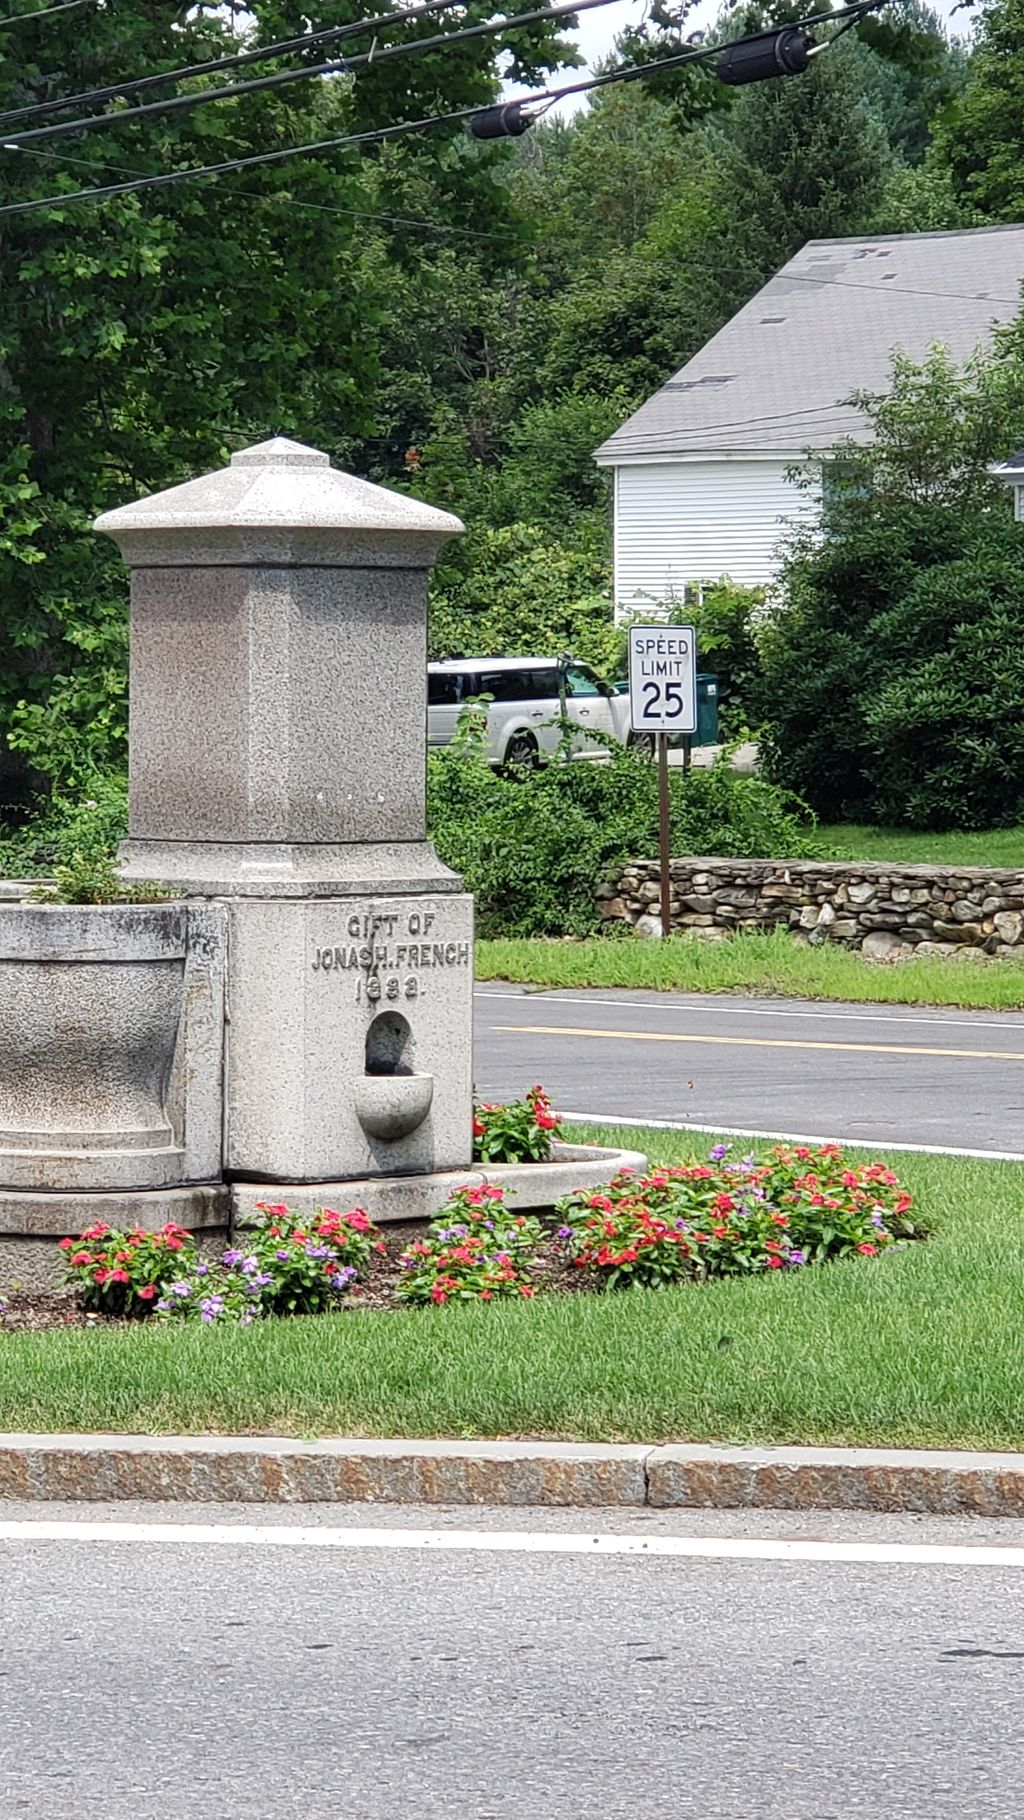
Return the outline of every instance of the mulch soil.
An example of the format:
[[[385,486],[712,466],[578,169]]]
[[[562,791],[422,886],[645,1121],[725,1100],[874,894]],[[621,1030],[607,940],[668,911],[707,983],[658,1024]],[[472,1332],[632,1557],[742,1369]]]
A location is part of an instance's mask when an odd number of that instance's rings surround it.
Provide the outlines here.
[[[127,1321],[85,1311],[74,1290],[32,1291],[14,1288],[0,1293],[0,1334],[16,1332],[37,1332],[70,1327],[119,1327],[140,1325],[138,1321]],[[360,1312],[392,1312],[404,1306],[397,1297],[396,1286],[402,1274],[398,1261],[403,1249],[426,1230],[420,1223],[400,1223],[380,1229],[387,1248],[385,1253],[375,1253],[364,1277],[353,1288],[336,1309],[339,1317]],[[573,1293],[598,1289],[602,1286],[594,1272],[580,1270],[547,1248],[538,1253],[533,1267],[533,1278],[538,1294]]]

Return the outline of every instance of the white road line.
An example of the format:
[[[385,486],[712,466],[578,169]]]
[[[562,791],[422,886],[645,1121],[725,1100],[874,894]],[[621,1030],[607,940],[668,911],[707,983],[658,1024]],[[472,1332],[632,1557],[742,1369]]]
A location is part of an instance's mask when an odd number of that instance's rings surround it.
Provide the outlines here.
[[[513,999],[525,1004],[543,995],[546,1004],[604,1005],[623,1008],[689,1014],[713,1011],[723,1016],[788,1018],[830,1021],[867,1021],[921,1024],[931,1027],[948,1027],[980,1029],[1020,1030],[1024,1023],[1011,1021],[1017,1014],[1008,1011],[1001,1019],[931,1017],[901,1013],[898,1007],[892,1012],[877,1011],[799,1010],[784,1006],[778,1008],[762,1006],[741,1007],[719,1003],[715,994],[705,994],[701,1004],[675,1002],[668,998],[663,1002],[630,1000],[619,997],[569,996],[558,988],[544,988],[528,992],[494,991],[478,988],[473,995],[479,998]]]
[[[119,1545],[131,1543],[207,1546],[545,1554],[797,1562],[832,1564],[871,1564],[1024,1568],[1024,1546],[884,1543],[773,1539],[619,1535],[579,1533],[324,1527],[273,1525],[41,1520],[0,1522],[0,1543],[21,1544],[49,1541]]]
[[[906,1153],[1016,1162],[1024,1162],[1024,1154],[991,1150],[908,1143],[897,1138],[880,1137],[870,1140],[859,1140],[851,1137],[826,1134],[796,1134],[784,1132],[735,1128],[720,1124],[699,1124],[688,1121],[669,1121],[604,1113],[566,1111],[561,1114],[568,1123],[678,1131],[752,1139],[765,1139],[784,1143],[816,1145],[835,1143],[847,1148],[896,1150]]]

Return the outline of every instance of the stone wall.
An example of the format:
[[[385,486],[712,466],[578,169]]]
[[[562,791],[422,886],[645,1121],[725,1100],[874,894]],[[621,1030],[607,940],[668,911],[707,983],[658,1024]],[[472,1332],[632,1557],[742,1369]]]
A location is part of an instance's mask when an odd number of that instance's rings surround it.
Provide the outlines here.
[[[1024,870],[898,866],[885,863],[686,858],[672,860],[672,929],[716,939],[733,932],[785,927],[801,945],[835,942],[876,959],[900,959],[912,955],[1007,955],[1024,950]],[[660,875],[657,860],[630,862],[597,893],[602,919],[631,923],[639,935],[660,935]]]

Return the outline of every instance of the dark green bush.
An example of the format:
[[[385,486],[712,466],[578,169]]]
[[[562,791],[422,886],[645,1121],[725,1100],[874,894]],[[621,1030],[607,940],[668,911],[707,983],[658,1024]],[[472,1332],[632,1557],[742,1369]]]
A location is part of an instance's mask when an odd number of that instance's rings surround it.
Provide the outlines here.
[[[462,742],[430,757],[428,795],[430,830],[441,857],[459,873],[476,896],[478,932],[486,936],[583,935],[598,927],[594,898],[599,884],[625,859],[650,857],[658,848],[658,790],[656,766],[635,751],[610,744],[607,762],[553,760],[532,771],[506,776],[491,770],[473,743]],[[805,810],[792,796],[756,777],[739,776],[724,761],[709,769],[670,773],[673,853],[793,858],[819,852]]]
[[[85,866],[110,862],[127,829],[127,779],[121,774],[91,777],[75,796],[56,794],[45,800],[36,816],[23,826],[0,829],[0,875],[23,878],[52,874],[58,867]]]
[[[980,828],[1014,824],[1024,813],[1024,532],[1003,503],[960,516],[936,504],[885,512],[791,558],[784,581],[787,605],[762,636],[763,686],[767,709],[761,749],[771,779],[802,795],[824,819],[890,822],[920,828]]]

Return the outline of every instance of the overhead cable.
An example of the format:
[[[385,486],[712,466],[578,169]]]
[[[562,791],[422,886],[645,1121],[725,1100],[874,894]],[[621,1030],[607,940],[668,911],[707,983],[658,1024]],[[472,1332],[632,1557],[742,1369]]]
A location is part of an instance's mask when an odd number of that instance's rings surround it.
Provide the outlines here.
[[[129,181],[22,201],[0,207],[0,218],[16,216],[43,208],[62,208],[79,201],[100,200],[271,164],[322,152],[384,142],[422,132],[438,126],[458,124],[480,113],[479,107],[465,107],[447,113],[259,153],[204,166],[179,169]],[[581,81],[517,98],[519,106],[540,106],[615,83],[641,79],[718,55],[723,45],[694,47],[682,53],[641,65],[629,65]],[[798,23],[805,26],[876,10],[885,0],[863,2],[835,12],[818,14]],[[17,142],[2,141],[0,149],[19,149]],[[581,11],[589,0],[580,0],[567,10]],[[505,21],[501,29],[512,30],[518,21]],[[551,17],[557,9],[545,9],[541,17]],[[453,34],[444,40],[452,43],[458,35]],[[534,16],[521,14],[519,22]],[[427,41],[415,41],[417,47]]]
[[[38,18],[47,17],[73,10],[84,5],[96,4],[96,0],[61,0],[60,4],[28,11],[24,13],[6,16],[0,19],[0,29],[5,29],[25,23]]]
[[[0,115],[0,127],[17,121],[89,106],[191,78],[241,68],[296,52],[317,49],[327,44],[382,31],[463,4],[465,0],[424,0],[421,4],[296,37],[216,59],[185,65],[66,96],[56,96]],[[69,0],[74,5],[86,4],[88,0]]]
[[[566,17],[611,4],[613,0],[564,0],[560,5],[543,7],[496,21],[489,21],[455,31],[381,46],[345,59],[336,58],[322,64],[302,66],[237,84],[189,93],[110,112],[42,125],[3,138],[3,149],[7,150],[57,137],[127,124],[136,120],[175,113],[325,75],[344,73],[395,57],[415,55],[477,38],[497,35],[528,25]]]

